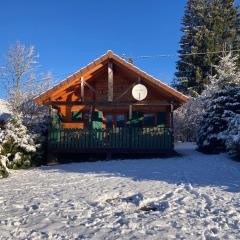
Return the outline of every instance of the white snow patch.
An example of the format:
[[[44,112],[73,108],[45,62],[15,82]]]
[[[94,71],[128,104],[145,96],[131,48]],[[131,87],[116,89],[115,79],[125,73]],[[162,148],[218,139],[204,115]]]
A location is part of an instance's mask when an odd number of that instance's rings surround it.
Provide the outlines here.
[[[0,121],[5,121],[9,118],[11,114],[10,107],[7,101],[6,101],[2,99],[0,99]]]
[[[238,239],[240,235],[240,163],[232,161],[225,155],[204,155],[194,151],[195,145],[191,144],[179,144],[176,149],[184,156],[161,159],[126,160],[88,163],[76,163],[26,170],[13,171],[11,177],[0,181],[0,239],[152,239]]]

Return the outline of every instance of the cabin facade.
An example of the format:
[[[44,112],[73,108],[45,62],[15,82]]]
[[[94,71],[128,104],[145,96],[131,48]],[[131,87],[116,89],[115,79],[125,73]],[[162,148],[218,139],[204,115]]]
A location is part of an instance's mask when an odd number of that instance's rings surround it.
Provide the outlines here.
[[[49,133],[49,147],[50,151],[58,153],[63,152],[105,153],[124,152],[164,152],[173,150],[173,111],[186,102],[188,98],[184,95],[149,75],[130,63],[115,54],[111,51],[108,52],[88,65],[72,75],[49,90],[35,98],[35,102],[40,105],[45,105],[49,106],[52,121]],[[141,89],[146,90],[141,97]],[[137,89],[136,85],[141,88]]]

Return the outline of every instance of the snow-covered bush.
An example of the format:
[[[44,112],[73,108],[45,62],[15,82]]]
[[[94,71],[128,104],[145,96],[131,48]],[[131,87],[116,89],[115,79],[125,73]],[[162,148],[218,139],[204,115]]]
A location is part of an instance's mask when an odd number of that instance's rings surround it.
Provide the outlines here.
[[[229,126],[228,131],[226,134],[227,136],[226,145],[226,149],[229,154],[232,158],[240,161],[240,114],[236,114],[229,122]]]
[[[174,111],[174,135],[175,141],[196,141],[196,137],[197,129],[199,128],[199,124],[201,120],[202,116],[203,109],[202,106],[202,101],[200,97],[195,97],[197,98],[192,98],[185,104],[181,107]]]
[[[35,155],[38,147],[35,143],[36,135],[30,133],[27,129],[23,124],[23,119],[22,114],[16,114],[11,117],[7,123],[5,127],[2,140],[1,147],[0,155],[6,157],[7,159],[6,163],[7,167],[15,169],[22,168],[26,168],[31,166],[31,162]]]
[[[6,167],[7,161],[7,157],[3,156],[0,154],[0,178],[2,177],[6,177],[10,174],[9,173],[7,166]],[[4,137],[4,133],[3,129],[0,128],[0,153],[1,153],[2,148],[2,144]]]
[[[8,177],[9,173],[9,171],[7,167],[7,164],[8,160],[6,156],[4,156],[0,155],[0,178],[3,177]]]
[[[235,120],[233,119],[238,119],[239,112],[240,108],[240,73],[237,69],[236,62],[236,58],[232,57],[230,53],[228,55],[222,58],[220,62],[219,66],[216,67],[217,75],[213,77],[211,84],[208,89],[202,94],[204,110],[205,109],[198,133],[198,144],[199,150],[208,153],[215,153],[227,150],[227,151],[232,152],[231,147],[235,146],[234,149],[237,149],[237,142],[234,136],[235,133],[239,131],[239,126],[236,122],[236,127],[232,127]]]

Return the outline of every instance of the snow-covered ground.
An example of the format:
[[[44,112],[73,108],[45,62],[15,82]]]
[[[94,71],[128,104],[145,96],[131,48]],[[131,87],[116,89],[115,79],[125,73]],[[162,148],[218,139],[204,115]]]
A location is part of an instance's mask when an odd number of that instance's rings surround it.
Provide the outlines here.
[[[177,150],[182,153],[183,157],[177,157],[160,159],[126,160],[86,163],[77,163],[38,168],[30,170],[15,171],[8,179],[0,180],[0,239],[116,239],[207,239],[211,240],[222,239],[240,239],[240,163],[232,161],[225,155],[204,155],[195,151],[193,144],[177,145]]]

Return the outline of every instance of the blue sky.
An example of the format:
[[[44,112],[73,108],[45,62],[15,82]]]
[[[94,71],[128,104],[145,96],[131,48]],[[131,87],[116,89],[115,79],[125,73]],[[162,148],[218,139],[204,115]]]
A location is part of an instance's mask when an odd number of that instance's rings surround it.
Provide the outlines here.
[[[120,55],[125,54],[134,56],[165,54],[176,54],[179,47],[178,45],[181,35],[180,29],[186,0],[174,0],[169,1],[161,0],[71,0],[43,0],[39,1],[27,0],[5,0],[0,3],[1,14],[0,15],[0,58],[4,55],[9,45],[14,43],[18,40],[27,45],[34,45],[39,53],[40,57],[39,61],[42,66],[43,71],[51,70],[56,80],[60,80],[69,75],[104,53],[109,49]],[[136,59],[135,64],[142,69],[166,83],[170,83],[174,75],[177,56],[166,58]]]

